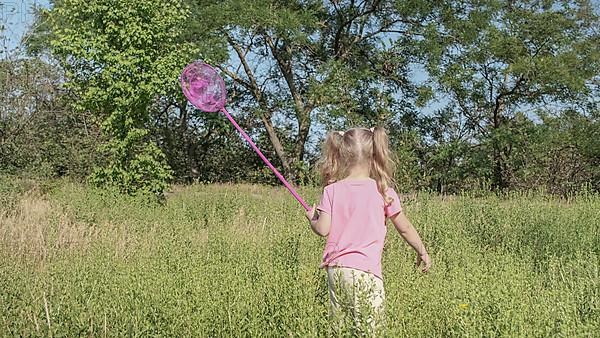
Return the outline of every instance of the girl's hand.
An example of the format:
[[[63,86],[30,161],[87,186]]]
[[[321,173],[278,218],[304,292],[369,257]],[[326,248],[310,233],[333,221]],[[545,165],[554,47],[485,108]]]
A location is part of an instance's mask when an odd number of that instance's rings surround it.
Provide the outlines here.
[[[420,266],[422,262],[424,266],[423,267],[421,270],[422,272],[426,272],[430,269],[431,265],[431,261],[428,254],[426,252],[422,254],[417,256],[415,267],[417,268],[421,267]]]
[[[331,225],[331,217],[329,214],[322,212],[318,212],[315,203],[310,210],[306,211],[305,216],[309,221],[312,230],[318,235],[324,237],[328,236]]]
[[[316,204],[313,204],[312,208],[307,211],[306,211],[305,215],[309,222],[311,222],[311,224],[318,219],[317,209],[316,208]]]

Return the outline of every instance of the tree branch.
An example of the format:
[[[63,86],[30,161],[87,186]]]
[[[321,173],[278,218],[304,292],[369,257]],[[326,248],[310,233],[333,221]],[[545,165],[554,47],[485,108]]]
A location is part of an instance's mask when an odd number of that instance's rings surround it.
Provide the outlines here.
[[[297,141],[295,151],[297,157],[301,157],[304,152],[304,147],[310,127],[310,121],[309,114],[312,109],[311,105],[305,103],[296,86],[294,78],[292,60],[291,61],[292,51],[288,43],[284,43],[285,55],[278,49],[276,44],[272,39],[270,35],[263,31],[263,36],[270,49],[273,56],[276,60],[280,70],[282,73],[294,102],[295,112],[299,127]]]
[[[258,85],[255,77],[253,72],[250,67],[246,59],[241,47],[229,34],[225,33],[227,40],[232,47],[235,51],[238,56],[246,74],[250,81],[248,88],[252,91],[259,104],[265,104],[265,109],[266,107],[266,103]],[[266,109],[265,113],[269,113]]]

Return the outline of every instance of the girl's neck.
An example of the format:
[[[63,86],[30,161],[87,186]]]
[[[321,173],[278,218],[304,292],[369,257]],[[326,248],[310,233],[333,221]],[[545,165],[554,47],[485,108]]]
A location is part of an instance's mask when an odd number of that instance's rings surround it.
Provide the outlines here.
[[[370,178],[370,171],[368,167],[366,166],[355,166],[349,170],[349,174],[348,175],[345,179],[355,180],[366,179]]]

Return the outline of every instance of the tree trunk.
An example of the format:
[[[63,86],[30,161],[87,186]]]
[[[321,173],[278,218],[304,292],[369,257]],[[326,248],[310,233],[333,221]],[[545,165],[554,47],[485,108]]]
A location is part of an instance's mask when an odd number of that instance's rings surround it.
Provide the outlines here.
[[[506,187],[506,183],[504,177],[504,171],[503,169],[504,165],[502,157],[502,146],[498,140],[497,133],[501,126],[501,113],[504,108],[504,103],[503,96],[499,96],[496,100],[496,102],[493,113],[492,135],[493,139],[492,145],[493,151],[493,166],[492,191],[497,192],[502,192]]]
[[[277,135],[275,130],[270,119],[266,115],[262,115],[261,119],[264,125],[270,140],[273,146],[276,153],[282,164],[284,172],[284,176],[289,180],[292,181],[296,178],[291,168],[290,162],[285,153],[282,143]]]
[[[495,192],[499,192],[503,191],[506,187],[503,170],[503,163],[500,152],[499,146],[497,141],[494,141],[494,162],[493,173],[492,190]]]
[[[310,129],[310,123],[309,112],[304,112],[298,117],[299,128],[297,140],[294,151],[295,159],[302,162],[304,156],[305,148],[306,141],[307,141]]]
[[[273,126],[271,119],[272,115],[272,111],[269,106],[259,85],[253,72],[246,59],[246,54],[241,47],[231,36],[227,35],[227,40],[238,56],[245,72],[249,80],[244,80],[235,73],[223,68],[220,68],[236,82],[250,91],[258,103],[263,112],[260,118],[264,125],[268,135],[269,139],[273,146],[276,153],[282,164],[284,171],[283,175],[291,181],[293,181],[294,177],[288,157],[286,156],[284,148]]]
[[[188,178],[192,181],[197,177],[198,172],[194,154],[194,143],[190,140],[189,129],[189,113],[186,107],[185,101],[179,104],[180,115],[179,124],[179,136],[184,148],[187,159],[185,164]]]
[[[263,31],[263,36],[273,56],[277,62],[279,68],[285,80],[294,103],[294,111],[299,126],[292,158],[293,163],[299,162],[303,160],[304,150],[305,145],[310,129],[310,113],[313,107],[305,101],[296,85],[294,77],[292,56],[294,52],[289,44],[285,43],[278,45],[269,34]],[[289,171],[290,178],[293,182],[297,175],[296,166]]]

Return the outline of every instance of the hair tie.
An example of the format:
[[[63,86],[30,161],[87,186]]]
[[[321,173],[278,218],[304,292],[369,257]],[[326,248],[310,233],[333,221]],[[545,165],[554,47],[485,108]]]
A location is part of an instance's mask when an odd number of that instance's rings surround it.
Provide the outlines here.
[[[336,133],[340,135],[340,136],[344,136],[344,131],[336,131]]]
[[[369,130],[373,133],[375,128],[376,127],[373,127],[369,128]]]

